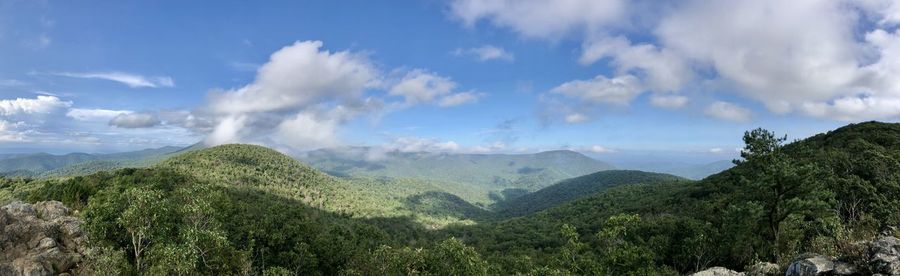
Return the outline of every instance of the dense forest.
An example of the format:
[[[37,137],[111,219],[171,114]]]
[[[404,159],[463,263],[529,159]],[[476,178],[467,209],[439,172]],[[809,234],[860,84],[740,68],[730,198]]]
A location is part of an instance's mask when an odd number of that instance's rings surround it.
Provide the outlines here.
[[[679,275],[718,266],[741,270],[760,262],[772,262],[784,267],[804,252],[846,257],[860,254],[859,242],[900,223],[900,124],[870,122],[851,125],[789,144],[786,137],[763,129],[748,130],[743,137],[745,146],[735,167],[697,182],[669,175],[627,171],[606,171],[549,184],[522,186],[529,193],[507,200],[484,201],[483,191],[426,179],[363,177],[335,177],[311,168],[273,150],[251,145],[228,145],[186,152],[147,168],[131,168],[63,178],[4,178],[0,184],[0,202],[58,200],[77,210],[91,241],[80,271],[100,275],[129,274],[398,275]],[[860,264],[860,274],[870,273]]]

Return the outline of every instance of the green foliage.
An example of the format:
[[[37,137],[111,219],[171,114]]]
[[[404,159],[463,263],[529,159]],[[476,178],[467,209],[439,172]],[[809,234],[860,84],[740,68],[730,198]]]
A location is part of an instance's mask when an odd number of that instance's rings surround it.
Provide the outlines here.
[[[85,258],[82,263],[80,272],[86,275],[128,275],[133,273],[133,269],[127,260],[123,251],[109,246],[105,246],[101,247],[92,247],[87,249],[85,253]]]
[[[762,128],[746,133],[743,159],[733,168],[697,182],[664,175],[622,171],[603,172],[572,179],[532,194],[521,196],[522,186],[502,180],[495,185],[453,183],[402,178],[338,178],[321,173],[275,151],[256,146],[230,145],[184,153],[148,169],[127,169],[62,179],[3,179],[0,183],[0,199],[59,200],[81,211],[95,250],[87,255],[85,269],[102,274],[415,275],[682,275],[716,265],[739,270],[758,261],[786,262],[793,254],[808,252],[849,256],[864,256],[858,240],[868,238],[888,225],[900,225],[900,125],[864,122],[790,144]],[[497,206],[506,216],[496,217],[479,205],[479,194],[508,189]],[[490,168],[503,158],[471,157],[466,159]],[[518,163],[508,166],[523,174],[540,174],[540,170],[522,170]],[[407,160],[425,160],[432,157],[412,156]]]
[[[494,209],[504,216],[520,216],[544,210],[582,197],[586,197],[614,186],[642,183],[649,184],[683,181],[683,178],[665,174],[623,170],[609,170],[569,179],[529,194],[511,200],[498,203]]]

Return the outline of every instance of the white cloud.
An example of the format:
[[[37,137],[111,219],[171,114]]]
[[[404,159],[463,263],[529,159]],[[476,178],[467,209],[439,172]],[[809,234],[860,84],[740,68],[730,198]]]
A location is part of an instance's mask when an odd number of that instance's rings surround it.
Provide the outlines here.
[[[382,109],[383,103],[380,99],[364,96],[367,89],[380,87],[382,81],[380,73],[364,55],[347,51],[332,52],[322,49],[323,43],[319,41],[298,41],[273,53],[269,61],[260,67],[254,82],[239,88],[217,92],[210,97],[208,108],[198,110],[186,117],[182,117],[172,123],[188,126],[198,131],[209,133],[204,142],[212,145],[241,142],[246,143],[260,143],[291,150],[306,150],[333,146],[341,143],[337,133],[339,126],[362,114],[374,115]]]
[[[403,96],[408,104],[416,104],[433,102],[437,97],[451,93],[456,88],[457,84],[448,78],[417,69],[409,72],[397,83],[390,88],[390,95],[399,96]]]
[[[712,148],[708,150],[710,154],[711,153],[716,154],[724,152],[725,151],[721,148],[717,147],[713,148]]]
[[[737,122],[744,122],[749,121],[752,115],[750,110],[736,105],[731,103],[721,101],[717,101],[709,105],[705,110],[705,114],[712,117],[724,120],[732,121]]]
[[[448,77],[442,76],[419,69],[415,69],[408,72],[398,81],[390,85],[389,92],[390,95],[403,97],[407,106],[436,103],[442,107],[448,107],[477,102],[483,95],[472,91],[453,93],[458,85]]]
[[[393,140],[387,147],[389,150],[403,152],[454,152],[460,150],[460,146],[454,141],[442,141],[430,139],[411,137],[400,137]]]
[[[97,72],[77,73],[73,72],[51,73],[53,75],[76,78],[93,79],[99,79],[113,81],[121,83],[133,88],[137,88],[146,87],[150,88],[165,87],[174,87],[175,84],[172,78],[167,76],[153,77],[147,77],[135,74],[114,71],[112,72]]]
[[[653,95],[650,99],[650,104],[654,106],[659,107],[673,109],[681,108],[685,106],[689,101],[688,97],[677,95]]]
[[[106,122],[116,117],[123,114],[129,114],[133,111],[125,110],[92,109],[72,108],[66,114],[66,116],[80,121],[99,121]]]
[[[15,123],[0,119],[0,142],[9,142],[22,141],[26,138],[24,134],[15,130],[17,128],[23,125],[25,123],[19,122]]]
[[[237,143],[242,142],[243,134],[241,133],[246,124],[247,117],[242,115],[236,116],[227,116],[220,119],[211,132],[204,140],[206,144],[212,145],[216,145],[230,143]]]
[[[438,105],[442,107],[448,107],[455,106],[477,102],[482,95],[478,93],[472,92],[461,92],[459,93],[451,94],[444,97],[439,101]]]
[[[900,97],[900,34],[896,28],[900,23],[900,2],[893,0],[840,0],[832,1],[810,0],[785,1],[773,0],[735,0],[731,1],[693,0],[663,3],[639,1],[541,0],[454,0],[450,5],[451,14],[471,28],[484,21],[495,27],[507,28],[525,37],[554,40],[568,36],[582,42],[580,63],[587,65],[602,61],[621,75],[633,75],[644,89],[657,92],[678,92],[712,84],[713,90],[736,94],[763,103],[771,112],[782,114],[798,111],[811,116],[845,120],[900,118],[900,112],[891,107]],[[657,102],[664,106],[678,101]]]
[[[617,152],[616,150],[597,145],[593,145],[582,150],[583,151],[594,153],[613,153]]]
[[[566,115],[564,119],[566,123],[572,124],[581,123],[586,121],[589,119],[586,115],[579,113],[574,113]]]
[[[643,91],[636,77],[629,75],[624,75],[613,78],[608,78],[602,75],[600,75],[590,80],[577,80],[564,83],[552,89],[551,92],[564,95],[568,97],[581,100],[585,102],[597,104],[601,103],[605,104],[626,105]]]
[[[153,114],[143,113],[124,113],[116,116],[109,121],[108,125],[120,128],[136,129],[137,128],[148,128],[157,126],[161,124],[161,122],[159,118]]]
[[[473,48],[465,49],[455,49],[454,54],[458,56],[466,55],[470,55],[475,57],[480,61],[500,60],[510,62],[514,61],[515,59],[514,55],[502,48],[496,46],[490,45],[485,45]]]
[[[321,50],[323,43],[319,41],[298,41],[277,51],[271,55],[269,62],[261,66],[253,83],[237,89],[222,92],[212,98],[211,107],[214,112],[225,114],[268,112],[283,110],[296,110],[327,101],[358,101],[366,88],[377,85],[378,72],[364,55],[343,51],[333,53],[326,50]]]
[[[599,39],[585,43],[579,62],[583,64],[588,65],[607,57],[611,58],[611,63],[616,66],[619,73],[628,73],[632,72],[645,75],[644,81],[648,87],[656,91],[666,91],[673,92],[679,90],[694,77],[692,71],[682,57],[667,49],[662,49],[650,44],[632,45],[628,38],[621,37]]]
[[[51,113],[68,108],[73,104],[69,101],[63,101],[54,96],[37,96],[35,99],[19,98],[12,100],[0,100],[0,116],[11,116],[25,114],[46,114]]]
[[[338,139],[336,135],[338,124],[335,118],[317,118],[318,115],[308,112],[302,112],[293,117],[283,121],[279,124],[274,135],[276,142],[290,147],[295,150],[305,151],[325,147],[333,147],[338,145]],[[297,135],[302,133],[304,135]]]
[[[623,0],[456,0],[451,3],[451,13],[469,26],[473,26],[479,21],[483,19],[496,26],[510,28],[529,37],[557,39],[575,30],[598,31],[607,25],[615,24],[621,21],[626,14],[627,2]]]
[[[858,77],[857,44],[853,39],[853,29],[856,18],[840,1],[792,1],[788,2],[773,0],[699,1],[691,1],[663,20],[657,30],[660,40],[669,48],[701,64],[715,69],[720,77],[735,84],[749,97],[770,105],[801,102],[809,100],[824,100],[843,92]]]

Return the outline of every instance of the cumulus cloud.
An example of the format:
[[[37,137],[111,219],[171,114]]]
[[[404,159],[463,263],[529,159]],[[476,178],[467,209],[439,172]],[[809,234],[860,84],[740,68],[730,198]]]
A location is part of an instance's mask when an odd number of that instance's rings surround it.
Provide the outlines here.
[[[436,103],[440,106],[447,107],[476,102],[483,95],[471,91],[467,92],[453,92],[458,85],[448,77],[441,76],[421,69],[416,69],[408,72],[398,81],[389,87],[389,93],[390,95],[403,97],[407,105],[425,104]]]
[[[568,97],[582,100],[591,103],[596,103],[622,105],[627,105],[634,98],[640,94],[642,90],[638,79],[631,75],[624,75],[611,78],[601,75],[599,75],[593,79],[587,80],[576,80],[564,83],[552,89],[551,92],[564,95]]]
[[[710,153],[716,154],[724,152],[725,151],[721,148],[717,147],[713,148],[711,148],[707,151]]]
[[[617,75],[632,75],[638,79],[640,85],[650,91],[679,93],[684,90],[713,83],[723,91],[760,102],[771,112],[781,114],[796,112],[812,116],[844,120],[900,118],[900,110],[891,107],[900,97],[900,51],[900,4],[893,0],[782,1],[774,0],[740,0],[728,1],[696,0],[680,1],[658,5],[642,1],[627,1],[453,0],[449,11],[466,26],[473,27],[480,22],[511,30],[525,37],[552,40],[568,36],[582,42],[580,62],[586,65],[601,62],[616,70]],[[660,100],[657,106],[669,108],[680,102]]]
[[[646,86],[654,90],[671,92],[678,91],[689,81],[693,78],[692,71],[684,59],[669,49],[661,49],[654,45],[646,44],[633,45],[626,37],[620,37],[598,39],[585,43],[579,62],[586,65],[592,64],[603,58],[610,58],[612,63],[620,73],[635,73],[644,75]]]
[[[490,45],[484,45],[482,46],[473,48],[465,49],[458,48],[454,52],[455,55],[460,56],[467,55],[472,56],[481,61],[499,60],[504,61],[511,62],[515,60],[514,54],[511,53],[502,48],[496,46]]]
[[[364,55],[347,51],[331,52],[321,49],[324,44],[320,41],[304,41],[292,44],[273,53],[268,62],[260,67],[253,83],[240,88],[224,91],[212,96],[211,107],[214,112],[225,114],[268,112],[284,110],[295,110],[327,101],[335,100],[348,102],[360,100],[365,89],[377,85],[378,72]]]
[[[15,122],[15,123],[4,120],[0,120],[0,142],[7,142],[24,141],[25,137],[24,133],[15,130],[20,126],[25,123],[19,122]]]
[[[456,83],[448,78],[417,69],[409,72],[397,83],[390,88],[390,95],[405,97],[406,102],[410,104],[427,103],[432,102],[440,96],[451,93],[456,87]]]
[[[210,98],[208,113],[196,112],[194,121],[212,121],[212,126],[206,140],[207,144],[218,144],[238,142],[266,143],[298,149],[311,149],[332,145],[336,139],[336,126],[361,113],[379,109],[379,101],[364,98],[365,89],[379,86],[380,76],[378,71],[365,55],[346,51],[331,52],[322,48],[322,41],[299,41],[273,53],[269,61],[260,67],[253,82],[240,88],[215,92]]]
[[[108,125],[120,128],[126,128],[130,129],[141,128],[148,128],[157,126],[161,124],[161,122],[159,118],[153,114],[143,113],[122,113],[112,118],[108,123]]]
[[[53,75],[76,78],[93,79],[99,79],[113,81],[121,83],[133,88],[140,88],[145,87],[149,88],[168,87],[174,87],[175,85],[174,80],[170,77],[166,76],[150,77],[130,73],[111,71],[113,72],[87,72],[85,73],[71,72],[51,73]]]
[[[393,72],[406,73],[399,77],[384,75],[364,54],[347,51],[330,51],[323,49],[322,41],[298,41],[273,53],[268,62],[260,66],[253,82],[238,88],[216,91],[211,94],[207,105],[188,114],[174,113],[167,114],[167,123],[188,127],[198,132],[207,134],[206,143],[212,145],[237,142],[258,143],[293,151],[303,151],[326,147],[341,146],[342,142],[338,134],[342,125],[361,116],[376,117],[385,112],[421,104],[433,104],[441,106],[453,106],[477,101],[482,95],[474,92],[455,92],[457,84],[449,78],[421,69]],[[402,97],[404,102],[388,101],[370,90],[385,90],[389,96]]]
[[[677,95],[653,95],[650,99],[650,103],[651,105],[664,108],[675,109],[684,107],[689,101],[688,97]]]
[[[705,114],[712,117],[719,119],[737,122],[744,122],[749,121],[752,115],[751,111],[747,109],[731,103],[721,101],[717,101],[709,105],[705,110]]]
[[[0,100],[0,116],[10,116],[26,114],[46,114],[66,109],[72,105],[72,101],[63,101],[54,96],[45,96],[41,95],[33,99],[25,98],[20,98],[9,100]]]

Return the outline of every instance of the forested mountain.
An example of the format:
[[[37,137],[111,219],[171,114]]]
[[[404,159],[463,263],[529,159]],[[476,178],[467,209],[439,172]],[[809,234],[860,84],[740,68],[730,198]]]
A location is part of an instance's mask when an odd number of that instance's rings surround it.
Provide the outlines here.
[[[348,148],[344,149],[317,150],[298,157],[302,161],[330,174],[340,176],[357,176],[425,179],[433,181],[462,183],[472,186],[479,186],[488,190],[521,189],[528,191],[534,191],[558,181],[599,171],[613,169],[611,165],[591,158],[577,152],[564,150],[542,152],[533,154],[462,154],[415,152],[400,152],[394,151],[381,154],[376,157],[369,156],[372,149],[366,148]]]
[[[672,269],[683,273],[720,265],[741,271],[759,260],[780,264],[783,269],[801,253],[811,253],[845,257],[864,274],[870,273],[866,258],[866,240],[871,240],[886,227],[900,224],[900,125],[870,122],[852,125],[782,146],[783,139],[763,130],[748,132],[744,138],[747,145],[738,166],[697,182],[673,182],[658,184],[621,185],[535,214],[490,224],[448,230],[448,236],[465,237],[465,241],[499,262],[511,255],[527,255],[533,260],[546,260],[537,265],[553,265],[553,257],[564,254],[580,256],[568,264],[568,271],[582,271],[576,274],[592,274],[612,269],[621,272],[649,269],[656,271]],[[620,246],[609,248],[610,230],[624,231],[613,237]],[[563,232],[567,239],[559,239],[560,228],[564,224]],[[625,259],[609,259],[610,254]]]
[[[687,180],[676,176],[665,174],[625,170],[608,170],[561,181],[553,185],[508,201],[501,201],[494,206],[494,210],[504,217],[522,216],[560,205],[579,198],[590,196],[598,192],[621,185],[637,184],[679,183]]]
[[[54,155],[45,153],[29,154],[21,154],[0,156],[0,175],[15,176],[65,176],[86,174],[99,171],[131,166],[147,166],[164,158],[168,154],[181,150],[181,147],[166,147],[129,152],[108,154],[73,153],[62,155]]]
[[[61,179],[3,179],[0,196],[31,201],[58,200],[78,210],[93,243],[82,268],[94,274],[142,274],[397,275],[511,275],[673,275],[689,273],[716,265],[741,270],[760,261],[774,262],[784,268],[803,252],[835,256],[862,275],[881,271],[867,259],[869,239],[900,221],[900,125],[871,122],[851,125],[786,145],[785,139],[761,128],[745,133],[745,148],[736,167],[696,182],[672,176],[631,171],[606,171],[567,180],[507,204],[500,212],[520,212],[521,216],[502,218],[435,183],[405,179],[375,178],[340,178],[322,173],[275,151],[258,146],[226,145],[184,153],[150,168],[121,170]]]
[[[648,158],[649,161],[624,163],[626,164],[615,163],[617,167],[624,169],[663,173],[674,175],[694,180],[699,180],[728,169],[734,166],[732,160],[722,160],[713,162],[697,164],[680,162],[674,162],[652,161],[652,158]]]

